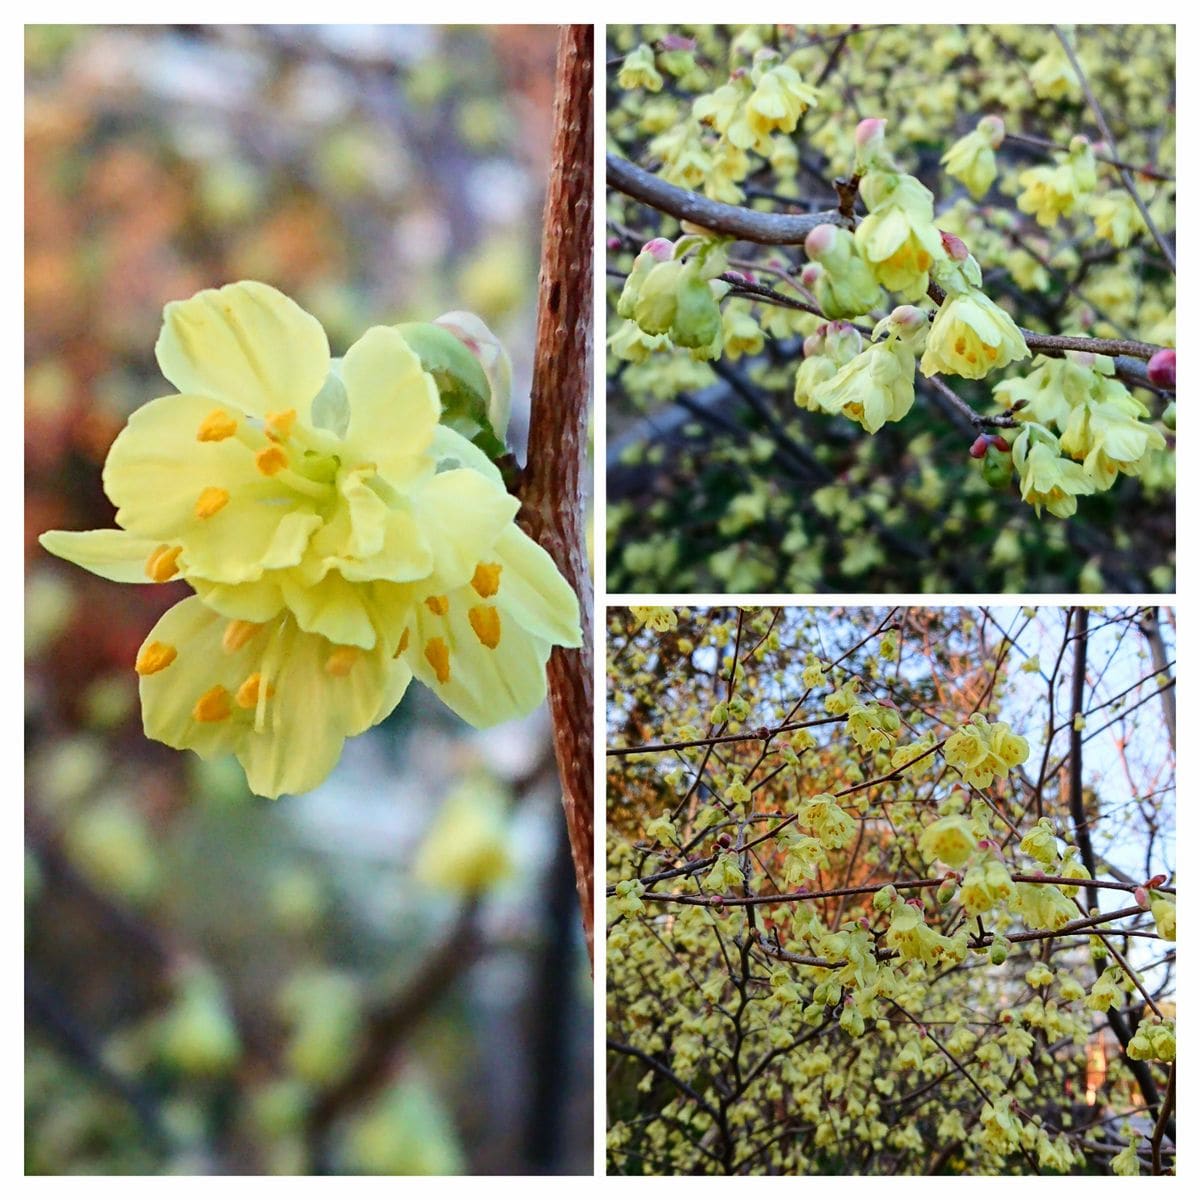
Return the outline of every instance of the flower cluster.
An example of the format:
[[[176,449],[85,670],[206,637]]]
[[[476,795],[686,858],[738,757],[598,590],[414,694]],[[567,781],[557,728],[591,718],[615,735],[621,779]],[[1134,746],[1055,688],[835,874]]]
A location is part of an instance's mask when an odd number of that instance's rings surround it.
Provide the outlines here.
[[[472,426],[494,445],[508,397],[493,394],[488,375],[459,335],[465,323],[371,328],[337,361],[318,322],[284,295],[261,283],[241,282],[168,305],[155,354],[165,377],[180,390],[137,409],[110,449],[102,477],[120,528],[83,533],[49,532],[40,539],[49,551],[118,582],[186,581],[196,594],[172,607],[152,630],[136,657],[146,733],[174,747],[239,756],[253,791],[269,797],[313,788],[334,767],[344,740],[388,716],[415,675],[467,721],[482,727],[531,711],[545,697],[545,665],[551,646],[580,644],[578,601],[549,558],[514,522],[518,506],[489,457],[459,429]]]
[[[947,763],[958,769],[964,780],[973,787],[988,788],[994,779],[1025,762],[1029,752],[1028,742],[1003,722],[989,723],[981,714],[977,713],[945,741],[943,752]]]

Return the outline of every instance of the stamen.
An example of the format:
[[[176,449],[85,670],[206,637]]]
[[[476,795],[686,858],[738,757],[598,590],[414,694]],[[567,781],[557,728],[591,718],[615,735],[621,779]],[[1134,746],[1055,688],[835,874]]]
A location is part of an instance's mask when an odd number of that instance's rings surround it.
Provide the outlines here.
[[[468,613],[469,621],[479,641],[489,649],[495,650],[500,642],[501,630],[500,614],[496,607],[488,605],[480,605],[470,609]]]
[[[178,572],[178,560],[182,550],[182,546],[171,546],[164,544],[156,548],[149,557],[145,566],[145,572],[148,578],[157,583],[167,582]]]
[[[410,640],[410,630],[406,626],[401,635],[394,657],[397,658],[407,650]]]
[[[964,354],[966,346],[965,338],[960,336],[955,343],[955,352],[960,355]]]
[[[229,501],[229,493],[224,489],[217,487],[206,487],[201,493],[196,502],[194,510],[196,516],[201,519],[206,519],[214,515],[227,505]]]
[[[324,668],[327,673],[339,677],[344,677],[349,673],[360,657],[361,652],[358,647],[350,646],[337,646],[325,661]]]
[[[989,345],[985,344],[982,348],[989,361],[995,361],[998,355],[997,349]]]
[[[225,719],[230,715],[231,709],[229,692],[222,685],[216,685],[201,696],[193,708],[192,715],[194,720],[201,723],[214,723]]]
[[[448,613],[449,605],[448,598],[444,595],[434,595],[426,598],[425,603],[432,613],[437,616],[444,616]]]
[[[258,705],[262,683],[262,676],[260,672],[255,672],[246,678],[240,686],[235,697],[236,703],[242,708],[247,709],[254,708]],[[275,687],[267,685],[265,695],[269,700],[275,693]]]
[[[178,653],[174,646],[155,641],[146,643],[139,651],[135,663],[135,671],[142,676],[148,676],[166,668],[174,661]]]
[[[201,442],[216,442],[221,441],[235,434],[238,427],[237,420],[222,409],[215,409],[202,421],[197,431],[197,440]]]
[[[476,568],[471,582],[474,589],[481,598],[488,598],[496,594],[499,588],[500,576],[503,565],[495,563],[479,563]]]
[[[226,653],[233,653],[245,646],[257,633],[261,628],[261,624],[239,619],[233,619],[228,623],[222,638],[222,646]]]
[[[288,466],[288,457],[285,451],[277,445],[272,444],[261,448],[255,453],[255,462],[259,471],[266,476],[273,476]]]
[[[444,685],[450,681],[450,659],[448,646],[442,638],[434,637],[426,643],[424,652],[427,660],[434,671],[438,682]]]
[[[277,412],[270,412],[265,415],[265,431],[268,437],[274,441],[282,441],[288,439],[297,420],[297,413],[293,408]]]

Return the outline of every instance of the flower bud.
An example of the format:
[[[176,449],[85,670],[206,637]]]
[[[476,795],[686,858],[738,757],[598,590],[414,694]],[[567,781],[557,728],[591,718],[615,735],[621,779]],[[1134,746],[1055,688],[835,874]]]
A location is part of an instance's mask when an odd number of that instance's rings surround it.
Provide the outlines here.
[[[989,438],[985,435],[980,434],[972,444],[969,451],[970,456],[975,459],[983,459],[991,443]]]
[[[1176,350],[1168,348],[1160,350],[1153,355],[1148,363],[1147,370],[1148,378],[1154,386],[1173,390],[1176,386]]]
[[[984,134],[993,149],[998,148],[1003,141],[1006,133],[1004,122],[998,115],[988,115],[981,119],[976,128],[980,132]]]
[[[969,251],[962,239],[945,231],[939,230],[943,247],[949,257],[956,262],[965,262],[969,256]]]
[[[1169,430],[1174,431],[1176,428],[1176,403],[1173,401],[1168,404],[1161,417],[1164,426]]]
[[[1010,943],[1007,938],[1000,937],[996,937],[989,948],[989,959],[992,964],[997,966],[1001,965],[1006,961],[1010,951]]]
[[[885,155],[884,142],[887,119],[879,118],[867,118],[859,122],[855,133],[856,155],[856,163],[859,170],[882,162]]]
[[[670,327],[670,338],[679,346],[695,349],[710,345],[721,331],[721,315],[719,307],[707,280],[702,277],[697,266],[690,263],[684,268],[677,291],[675,315]]]

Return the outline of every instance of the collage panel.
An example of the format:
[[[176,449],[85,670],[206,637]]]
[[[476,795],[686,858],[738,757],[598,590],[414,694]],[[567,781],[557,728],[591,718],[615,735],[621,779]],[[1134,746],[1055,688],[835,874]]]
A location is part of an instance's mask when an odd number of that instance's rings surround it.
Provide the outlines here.
[[[29,24],[24,29],[25,316],[25,465],[7,476],[24,489],[24,718],[6,723],[24,751],[24,884],[24,1173],[76,1185],[75,1177],[235,1178],[340,1176],[591,1176],[594,1171],[592,591],[586,530],[591,467],[594,146],[592,25],[226,24]]]
[[[1169,594],[1175,590],[1175,27],[1170,25],[694,25],[607,26],[607,585],[613,594]]]
[[[610,1175],[1130,1175],[1175,1172],[1176,611],[1157,607],[744,607],[699,605],[607,609],[606,856],[607,1169]]]

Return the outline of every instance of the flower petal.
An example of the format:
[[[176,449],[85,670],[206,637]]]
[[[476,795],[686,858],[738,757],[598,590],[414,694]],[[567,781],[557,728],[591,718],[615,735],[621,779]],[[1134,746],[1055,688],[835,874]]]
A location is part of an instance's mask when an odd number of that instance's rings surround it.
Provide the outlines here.
[[[235,407],[244,413],[260,417],[292,408],[307,423],[311,401],[321,389],[329,370],[329,350],[326,336],[318,321],[277,290],[255,281],[245,281],[198,293],[189,300],[169,303],[164,310],[164,325],[155,348],[162,374],[182,392],[199,394]]]
[[[414,630],[404,654],[415,675],[464,720],[480,729],[533,712],[546,695],[545,665],[550,653],[550,643],[527,632],[497,608],[499,622],[490,632],[498,634],[492,646],[487,645],[471,621],[470,610],[489,607],[468,587],[448,595],[448,608],[444,615],[435,614],[427,605],[418,605],[413,611]]]
[[[507,528],[496,542],[495,551],[502,568],[496,600],[505,613],[512,616],[529,633],[552,644],[573,647],[581,645],[579,600],[546,551],[513,524]]]
[[[48,531],[39,536],[39,543],[49,552],[109,580],[125,583],[150,583],[146,570],[147,560],[160,544],[159,540],[138,538],[120,529],[81,532],[65,531]]]
[[[520,504],[499,485],[475,471],[466,468],[442,471],[412,495],[412,505],[418,525],[426,531],[434,554],[436,572],[443,590],[450,591],[466,583],[473,575],[477,564],[486,558],[497,539],[516,514]]]
[[[442,409],[434,378],[422,369],[420,359],[396,329],[376,325],[368,331],[348,350],[340,370],[349,400],[350,423],[344,441],[352,459],[375,463],[383,476],[399,486],[408,481],[418,465],[413,460],[429,448]]]

